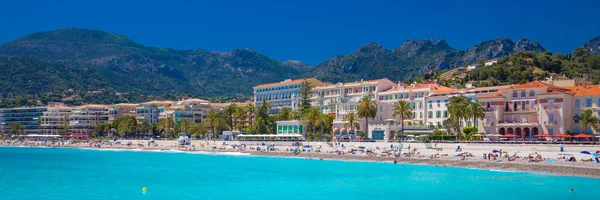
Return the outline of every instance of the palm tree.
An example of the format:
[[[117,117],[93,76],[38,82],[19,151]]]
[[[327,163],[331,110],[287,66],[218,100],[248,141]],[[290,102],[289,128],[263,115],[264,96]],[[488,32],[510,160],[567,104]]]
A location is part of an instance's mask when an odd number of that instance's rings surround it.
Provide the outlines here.
[[[597,131],[597,130],[600,125],[600,120],[596,117],[591,109],[588,109],[578,116],[574,116],[573,119],[575,120],[579,120],[581,123],[584,129],[584,133],[587,132],[587,127],[590,126],[590,127],[594,132]]]
[[[281,108],[278,115],[279,115],[279,120],[289,120],[291,119],[290,115],[292,110],[290,110],[292,109],[288,107],[285,107]]]
[[[412,113],[413,109],[409,102],[402,100],[401,100],[393,104],[393,117],[394,117],[400,116],[401,124],[401,128],[402,130],[401,135],[401,139],[404,134],[404,121],[405,119],[409,119],[412,117]]]
[[[235,125],[234,118],[234,114],[237,109],[237,105],[234,103],[230,103],[229,105],[225,107],[225,110],[224,110],[227,115],[227,122],[230,127],[233,127]]]
[[[249,122],[247,123],[251,124],[253,123],[255,114],[255,110],[256,110],[253,103],[248,103],[246,106],[246,111],[248,112],[247,114],[249,118]]]
[[[13,122],[9,124],[10,132],[8,132],[12,135],[20,135],[24,133],[24,128],[22,124],[15,122]]]
[[[175,125],[173,118],[174,117],[169,117],[160,121],[159,120],[158,128],[163,135],[163,137],[168,137],[172,135],[170,133],[173,131],[171,130]]]
[[[485,117],[485,110],[481,104],[473,101],[474,102],[468,102],[466,109],[466,113],[467,117],[465,118],[472,118],[473,120],[473,127],[475,128],[475,132],[478,132],[478,127],[477,129],[478,124],[478,120],[483,120]]]
[[[301,120],[303,118],[303,114],[302,111],[297,109],[298,110],[294,110],[290,112],[290,119],[293,120]]]
[[[356,114],[353,112],[351,112],[347,114],[346,123],[345,122],[344,127],[349,128],[347,129],[351,129],[358,130],[360,127],[360,123],[358,119],[357,118]]]
[[[368,119],[370,118],[372,119],[376,117],[377,111],[377,107],[376,102],[372,100],[370,96],[365,96],[358,102],[357,109],[357,113],[358,117],[363,118],[365,118],[366,122],[366,129],[365,133],[368,132]]]
[[[316,128],[317,126],[319,131],[320,130],[321,135],[317,138],[322,138],[325,134],[327,132],[332,132],[329,130],[331,130],[333,119],[332,117],[326,114],[320,114],[317,121],[316,122]]]
[[[208,114],[206,119],[205,123],[207,123],[207,125],[211,127],[213,135],[215,132],[216,134],[216,125],[218,116],[218,112],[213,109],[211,109]]]
[[[150,126],[146,120],[142,121],[143,122],[136,124],[138,125],[137,130],[139,132],[145,135],[146,134],[149,132]]]
[[[317,124],[319,120],[319,118],[321,114],[318,108],[308,108],[308,112],[305,117],[305,119],[308,123],[308,128],[307,132],[311,133],[311,135],[314,135],[317,131]]]
[[[450,114],[449,118],[451,118],[457,122],[456,124],[457,134],[457,140],[460,136],[461,130],[460,125],[460,121],[468,119],[467,118],[467,113],[465,108],[467,107],[468,103],[468,99],[465,95],[461,95],[459,96],[454,96],[450,98],[449,97],[448,108],[448,113]]]
[[[234,116],[237,121],[236,124],[238,124],[238,130],[243,130],[241,129],[245,128],[246,120],[248,116],[248,112],[246,107],[237,107],[236,112],[235,110]]]

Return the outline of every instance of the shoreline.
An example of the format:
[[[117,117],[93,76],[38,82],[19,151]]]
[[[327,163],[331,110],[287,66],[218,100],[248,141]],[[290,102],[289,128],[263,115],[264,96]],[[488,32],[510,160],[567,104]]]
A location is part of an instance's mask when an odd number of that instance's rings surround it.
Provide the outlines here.
[[[210,154],[228,156],[236,156],[228,153],[240,153],[240,155],[262,156],[269,157],[292,158],[303,158],[338,161],[367,162],[376,162],[393,164],[396,159],[398,164],[422,165],[426,166],[447,167],[464,168],[484,170],[493,170],[511,172],[525,172],[542,174],[546,175],[573,176],[591,178],[600,178],[600,165],[594,167],[577,165],[572,163],[567,164],[542,162],[535,163],[509,162],[505,160],[495,161],[488,161],[479,159],[476,157],[471,157],[466,160],[462,160],[443,158],[429,159],[397,157],[386,157],[346,154],[341,155],[328,153],[303,152],[297,155],[292,155],[292,153],[287,151],[272,151],[262,152],[254,150],[234,151],[236,150],[218,150],[206,149],[188,150],[184,148],[176,147],[142,147],[110,146],[94,147],[70,145],[60,146],[14,145],[16,146],[4,145],[0,145],[2,147],[31,148],[69,148],[87,150],[107,150],[141,152],[161,152],[174,151],[184,153]]]

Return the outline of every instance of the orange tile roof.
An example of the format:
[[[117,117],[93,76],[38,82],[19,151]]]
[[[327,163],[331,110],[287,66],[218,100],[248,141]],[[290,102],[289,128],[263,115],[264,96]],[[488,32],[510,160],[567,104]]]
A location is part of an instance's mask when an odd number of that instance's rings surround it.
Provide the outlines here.
[[[589,86],[579,86],[567,87],[576,94],[573,95],[578,96],[593,96],[600,95],[600,86],[595,85]]]
[[[306,78],[304,79],[297,79],[289,81],[284,81],[280,82],[272,83],[261,84],[254,87],[254,88],[269,87],[280,85],[285,85],[295,83],[301,83],[305,81],[310,82],[308,83],[314,86],[317,85],[322,85],[323,83],[317,79],[315,78]]]
[[[418,89],[423,89],[432,87],[432,89],[434,93],[439,92],[448,92],[455,91],[454,89],[436,84],[418,84],[414,86],[410,85],[403,86],[405,91],[407,90],[408,91]],[[396,91],[398,90],[398,86],[396,85],[391,88],[383,92],[391,92]]]
[[[503,93],[497,92],[492,92],[494,93],[490,93],[485,96],[480,96],[476,98],[506,98],[501,94]]]

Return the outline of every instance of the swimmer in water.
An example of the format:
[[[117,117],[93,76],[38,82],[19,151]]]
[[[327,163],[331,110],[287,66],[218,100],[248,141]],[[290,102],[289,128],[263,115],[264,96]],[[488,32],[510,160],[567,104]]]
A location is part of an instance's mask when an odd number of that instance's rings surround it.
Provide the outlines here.
[[[571,187],[570,192],[574,192],[574,189],[572,188]]]

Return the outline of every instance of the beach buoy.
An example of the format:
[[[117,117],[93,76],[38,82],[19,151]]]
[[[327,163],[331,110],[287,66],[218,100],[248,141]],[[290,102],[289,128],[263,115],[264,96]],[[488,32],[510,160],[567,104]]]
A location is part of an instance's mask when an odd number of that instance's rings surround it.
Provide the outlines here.
[[[143,186],[142,191],[144,194],[147,192],[147,188],[145,187],[144,188]]]

